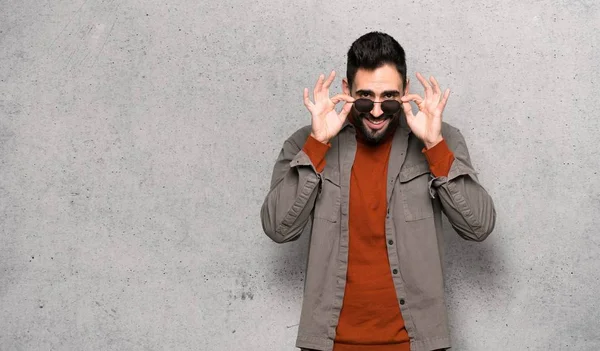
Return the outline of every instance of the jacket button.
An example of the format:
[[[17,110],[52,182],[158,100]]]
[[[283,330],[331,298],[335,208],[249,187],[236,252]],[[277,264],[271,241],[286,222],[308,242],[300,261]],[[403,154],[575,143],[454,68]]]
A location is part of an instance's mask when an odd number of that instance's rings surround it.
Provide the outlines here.
[[[394,241],[393,243],[393,240],[389,240],[388,243],[389,245],[393,245]]]
[[[405,304],[405,300],[404,299],[400,299],[400,304],[403,305]]]
[[[398,272],[398,270],[397,269],[393,269],[393,274],[397,274]]]

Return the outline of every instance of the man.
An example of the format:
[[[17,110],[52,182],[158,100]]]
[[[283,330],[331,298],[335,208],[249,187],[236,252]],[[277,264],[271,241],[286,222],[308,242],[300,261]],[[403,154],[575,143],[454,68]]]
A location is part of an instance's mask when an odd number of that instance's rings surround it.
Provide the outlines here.
[[[312,102],[304,89],[304,103],[312,117],[312,124],[299,130],[286,140],[274,167],[270,190],[261,209],[263,231],[275,242],[282,243],[296,240],[310,222],[312,226],[302,308],[296,346],[304,350],[367,351],[439,350],[450,347],[442,267],[443,241],[441,212],[445,214],[458,234],[467,240],[482,241],[491,233],[495,223],[495,209],[491,198],[478,181],[463,137],[457,129],[442,121],[442,113],[449,96],[448,88],[443,94],[434,77],[427,80],[417,72],[417,78],[424,88],[424,96],[410,93],[404,51],[395,39],[384,33],[372,32],[357,39],[348,51],[347,76],[343,81],[343,93],[330,98],[329,88],[334,80],[335,71],[326,78],[321,74],[314,88]],[[339,114],[334,107],[343,100],[343,106]],[[418,112],[413,114],[411,102],[416,104]]]

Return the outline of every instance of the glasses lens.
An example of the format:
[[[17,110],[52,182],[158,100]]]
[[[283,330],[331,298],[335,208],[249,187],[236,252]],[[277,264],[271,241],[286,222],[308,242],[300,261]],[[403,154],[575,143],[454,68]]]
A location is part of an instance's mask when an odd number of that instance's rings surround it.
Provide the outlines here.
[[[386,100],[381,103],[381,107],[382,111],[386,114],[394,114],[398,112],[400,110],[401,106],[400,102],[396,100]]]
[[[372,101],[368,99],[363,98],[359,98],[354,101],[354,106],[356,110],[362,113],[366,113],[370,112],[373,108],[374,105]]]

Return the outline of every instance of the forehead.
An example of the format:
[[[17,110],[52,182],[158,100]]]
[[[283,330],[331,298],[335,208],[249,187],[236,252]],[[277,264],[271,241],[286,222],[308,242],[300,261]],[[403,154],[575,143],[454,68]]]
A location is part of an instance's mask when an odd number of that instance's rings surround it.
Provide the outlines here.
[[[376,93],[388,90],[402,90],[402,79],[395,66],[387,64],[374,70],[368,70],[360,68],[357,70],[353,86],[353,91],[364,90],[371,90]]]

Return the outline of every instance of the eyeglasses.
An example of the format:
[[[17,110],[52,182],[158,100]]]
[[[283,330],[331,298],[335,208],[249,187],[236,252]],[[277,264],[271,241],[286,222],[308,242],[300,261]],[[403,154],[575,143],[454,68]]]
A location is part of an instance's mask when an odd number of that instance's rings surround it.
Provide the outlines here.
[[[381,104],[381,110],[386,114],[394,114],[398,112],[401,108],[401,103],[396,100],[387,100],[379,102],[375,102],[369,99],[365,98],[360,98],[355,100],[353,104],[357,111],[363,113],[369,113],[373,109],[374,105],[378,103]]]

